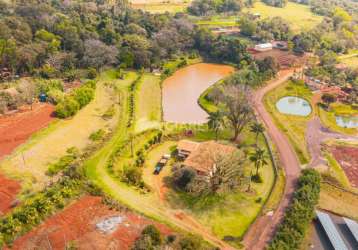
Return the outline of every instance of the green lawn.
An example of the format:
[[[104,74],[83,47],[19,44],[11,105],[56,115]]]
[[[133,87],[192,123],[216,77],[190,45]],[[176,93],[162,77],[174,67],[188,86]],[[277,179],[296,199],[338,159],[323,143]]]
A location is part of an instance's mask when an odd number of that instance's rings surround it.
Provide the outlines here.
[[[307,5],[297,4],[292,2],[288,2],[284,8],[278,8],[267,5],[261,2],[256,2],[253,8],[247,8],[243,11],[254,14],[256,13],[260,13],[262,18],[270,17],[274,17],[278,16],[288,21],[293,31],[297,33],[303,30],[307,30],[311,29],[316,25],[320,23],[323,19],[323,17],[314,14]]]
[[[339,61],[354,69],[358,68],[358,49],[354,50],[352,50],[347,54],[339,57]]]
[[[183,192],[176,192],[167,187],[168,191],[165,197],[169,202],[168,206],[172,209],[181,209],[210,229],[216,235],[220,238],[228,235],[240,238],[245,232],[260,212],[265,201],[269,196],[274,180],[274,171],[270,161],[270,164],[259,170],[264,182],[261,184],[253,183],[253,193],[246,193],[247,185],[245,185],[233,192],[222,196],[214,196],[203,198],[195,198]],[[156,164],[162,155],[170,152],[170,148],[177,143],[174,141],[168,141],[161,145],[154,148],[148,155],[144,171],[144,180],[157,195],[158,203],[164,202],[159,199],[158,182],[162,184],[162,179],[171,174],[171,164],[167,165],[158,177],[152,174]],[[243,136],[244,140],[242,144],[244,150],[252,151],[252,146],[255,136],[246,129]],[[195,133],[194,137],[189,139],[202,141],[204,137],[202,133]],[[246,174],[254,167],[248,160],[245,164]],[[261,135],[259,141],[259,145],[265,149],[265,142]],[[210,132],[207,138],[212,138]]]
[[[192,17],[193,21],[198,25],[210,27],[221,27],[234,26],[238,26],[237,19],[238,21],[238,17],[236,16],[228,16],[216,15],[214,16],[204,17],[200,18]]]
[[[352,109],[350,106],[342,104],[331,104],[331,110],[327,111],[321,107],[318,109],[318,113],[322,123],[328,128],[332,130],[340,133],[347,134],[355,135],[358,133],[358,129],[354,128],[346,128],[338,126],[336,122],[336,115],[348,116],[351,115],[357,115],[357,110]]]
[[[309,162],[310,156],[306,145],[305,136],[305,132],[308,121],[312,118],[313,112],[308,116],[303,117],[303,116],[288,115],[280,113],[276,108],[276,104],[279,99],[286,96],[297,96],[305,99],[309,102],[311,102],[312,94],[310,90],[302,83],[296,84],[290,81],[286,82],[288,83],[283,84],[275,89],[266,94],[264,98],[264,103],[268,112],[270,113],[274,120],[277,126],[286,133],[298,156],[301,164],[305,164]]]
[[[149,73],[145,73],[137,88],[136,95],[137,102],[135,116],[136,117],[135,130],[136,132],[140,132],[149,129],[156,128],[160,128],[161,114],[162,114],[161,107],[161,82],[160,77]]]

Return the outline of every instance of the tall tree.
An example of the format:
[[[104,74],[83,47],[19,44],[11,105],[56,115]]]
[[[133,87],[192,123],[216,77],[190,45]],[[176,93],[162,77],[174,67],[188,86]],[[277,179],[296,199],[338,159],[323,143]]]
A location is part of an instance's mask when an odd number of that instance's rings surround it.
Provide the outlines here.
[[[263,133],[265,129],[263,125],[261,123],[257,122],[255,122],[255,123],[251,125],[250,130],[253,133],[255,133],[255,142],[257,148],[258,145],[258,138],[259,134]]]
[[[248,158],[254,163],[256,170],[256,176],[258,176],[259,172],[258,173],[259,169],[260,168],[268,164],[266,152],[264,149],[256,148],[255,152],[251,154],[252,155]]]
[[[222,112],[218,111],[216,112],[210,113],[208,119],[208,127],[214,131],[215,133],[216,142],[218,140],[218,136],[219,132],[223,125],[223,119],[224,117]]]

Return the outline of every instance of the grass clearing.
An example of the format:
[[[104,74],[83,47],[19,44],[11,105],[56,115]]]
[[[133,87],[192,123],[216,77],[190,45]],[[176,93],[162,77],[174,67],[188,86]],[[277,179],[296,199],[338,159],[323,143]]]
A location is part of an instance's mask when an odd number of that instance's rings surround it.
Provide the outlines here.
[[[336,120],[336,114],[339,115],[344,115],[342,116],[349,114],[349,115],[356,114],[357,111],[352,109],[353,108],[346,108],[347,105],[337,105],[335,109],[335,104],[332,104],[332,111],[328,112],[322,108],[320,106],[318,109],[318,113],[322,123],[326,127],[333,131],[334,131],[345,134],[352,135],[356,135],[358,131],[356,128],[345,128],[337,125]]]
[[[64,120],[58,120],[47,128],[41,131],[22,146],[17,149],[13,154],[6,158],[0,163],[0,167],[8,176],[22,181],[23,190],[29,191],[41,189],[50,179],[46,174],[49,164],[56,162],[62,156],[63,156],[68,148],[75,147],[80,150],[85,148],[92,141],[88,138],[92,133],[101,129],[108,130],[113,129],[118,120],[118,115],[106,120],[102,118],[102,114],[110,107],[118,102],[117,97],[113,89],[106,87],[106,82],[110,79],[114,80],[109,71],[102,74],[97,86],[94,100],[81,110],[72,118]]]
[[[276,105],[277,101],[283,97],[288,96],[295,96],[303,98],[310,102],[312,98],[312,94],[310,90],[302,83],[296,83],[289,81],[266,94],[264,98],[264,103],[267,110],[273,118],[277,126],[287,135],[297,154],[302,165],[303,164],[308,164],[310,157],[306,144],[305,133],[308,121],[313,117],[314,109],[309,116],[299,116],[282,114],[277,110]]]
[[[318,204],[319,208],[327,210],[337,214],[358,220],[358,194],[353,193],[344,191],[322,182],[321,187],[319,206]]]
[[[145,73],[137,88],[136,96],[137,102],[135,116],[136,117],[135,130],[138,133],[148,129],[156,128],[160,128],[161,114],[162,114],[161,107],[161,96],[160,77],[149,73]]]
[[[144,11],[149,12],[153,14],[165,13],[166,12],[172,13],[185,12],[187,11],[187,7],[189,6],[189,3],[184,1],[185,2],[179,3],[172,2],[166,3],[152,3],[136,4],[132,4],[132,7],[135,9],[140,9]]]
[[[308,5],[304,5],[291,2],[288,2],[286,6],[283,8],[272,7],[261,2],[256,2],[253,8],[248,8],[244,9],[244,12],[248,12],[253,14],[258,13],[260,14],[262,18],[273,17],[280,17],[288,21],[293,31],[297,33],[303,30],[309,30],[318,24],[323,20],[323,16],[320,16],[313,13]]]
[[[351,188],[351,185],[344,171],[336,160],[333,155],[327,152],[326,154],[325,152],[325,156],[328,162],[329,167],[330,167],[328,171],[329,171],[329,174],[337,180],[343,187],[347,188]]]

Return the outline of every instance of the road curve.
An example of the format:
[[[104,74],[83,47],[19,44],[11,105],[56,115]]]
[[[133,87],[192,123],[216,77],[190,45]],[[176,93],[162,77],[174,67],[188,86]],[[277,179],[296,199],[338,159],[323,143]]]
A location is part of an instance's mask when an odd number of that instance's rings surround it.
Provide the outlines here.
[[[263,98],[265,94],[288,80],[293,74],[295,70],[283,70],[285,71],[280,71],[277,78],[271,81],[264,87],[254,93],[252,100],[255,113],[258,119],[265,124],[266,130],[271,140],[275,145],[279,155],[280,164],[284,171],[286,176],[286,183],[283,196],[277,209],[274,211],[272,216],[264,215],[260,216],[251,226],[245,236],[243,242],[246,249],[253,250],[259,250],[264,249],[267,244],[273,236],[276,229],[284,215],[285,210],[289,204],[295,189],[295,185],[300,173],[300,164],[296,154],[288,139],[280,129],[275,124],[269,112],[267,112],[263,103]]]

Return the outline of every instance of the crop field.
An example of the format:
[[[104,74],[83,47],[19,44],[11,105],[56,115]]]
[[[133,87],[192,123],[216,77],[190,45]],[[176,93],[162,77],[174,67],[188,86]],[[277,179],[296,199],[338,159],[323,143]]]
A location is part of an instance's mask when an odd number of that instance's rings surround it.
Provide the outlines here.
[[[283,8],[278,8],[269,6],[261,2],[255,3],[254,8],[248,8],[243,11],[245,11],[253,14],[257,13],[261,14],[261,18],[272,17],[281,17],[289,22],[294,32],[299,32],[302,30],[308,30],[312,28],[323,20],[323,17],[313,14],[307,5],[298,4],[290,2]]]
[[[312,97],[312,94],[310,90],[302,84],[295,84],[292,82],[288,82],[282,85],[268,93],[264,98],[264,102],[267,109],[270,113],[274,119],[275,123],[287,134],[289,139],[293,146],[302,164],[308,163],[310,157],[307,149],[305,137],[305,132],[308,122],[312,116],[312,112],[309,116],[299,116],[282,114],[277,110],[276,105],[277,101],[281,98],[287,96],[296,96],[304,98],[310,102]]]
[[[18,148],[15,152],[0,162],[0,170],[10,177],[17,179],[22,181],[23,190],[31,189],[38,190],[49,181],[49,177],[45,174],[50,163],[53,163],[63,156],[68,148],[75,147],[82,151],[90,142],[89,135],[99,129],[111,130],[117,122],[117,115],[110,119],[103,119],[102,115],[117,102],[113,89],[109,88],[105,86],[106,76],[105,74],[98,84],[95,95],[95,99],[88,105],[78,112],[73,118],[64,120],[59,120],[48,127],[38,132],[25,143]]]
[[[137,89],[136,97],[138,101],[136,107],[135,118],[136,116],[135,131],[137,132],[141,132],[148,129],[157,128],[160,126],[161,116],[162,113],[161,108],[161,97],[160,76],[156,76],[152,74],[146,73],[141,80]]]
[[[185,12],[190,3],[190,0],[170,0],[166,1],[160,0],[131,0],[130,2],[132,7],[135,9],[140,9],[144,11],[147,11],[151,13],[160,13],[171,12],[169,13]]]
[[[169,235],[173,231],[165,225],[150,220],[125,209],[119,210],[112,209],[105,205],[101,201],[101,197],[85,196],[68,207],[63,211],[49,218],[38,227],[16,240],[13,245],[12,249],[16,250],[25,249],[73,249],[69,247],[76,247],[76,249],[117,249],[130,250],[135,240],[140,236],[141,232],[146,225],[152,224],[156,226],[163,235]],[[120,223],[111,232],[103,233],[96,226],[96,224],[105,220],[114,217],[120,218]]]

